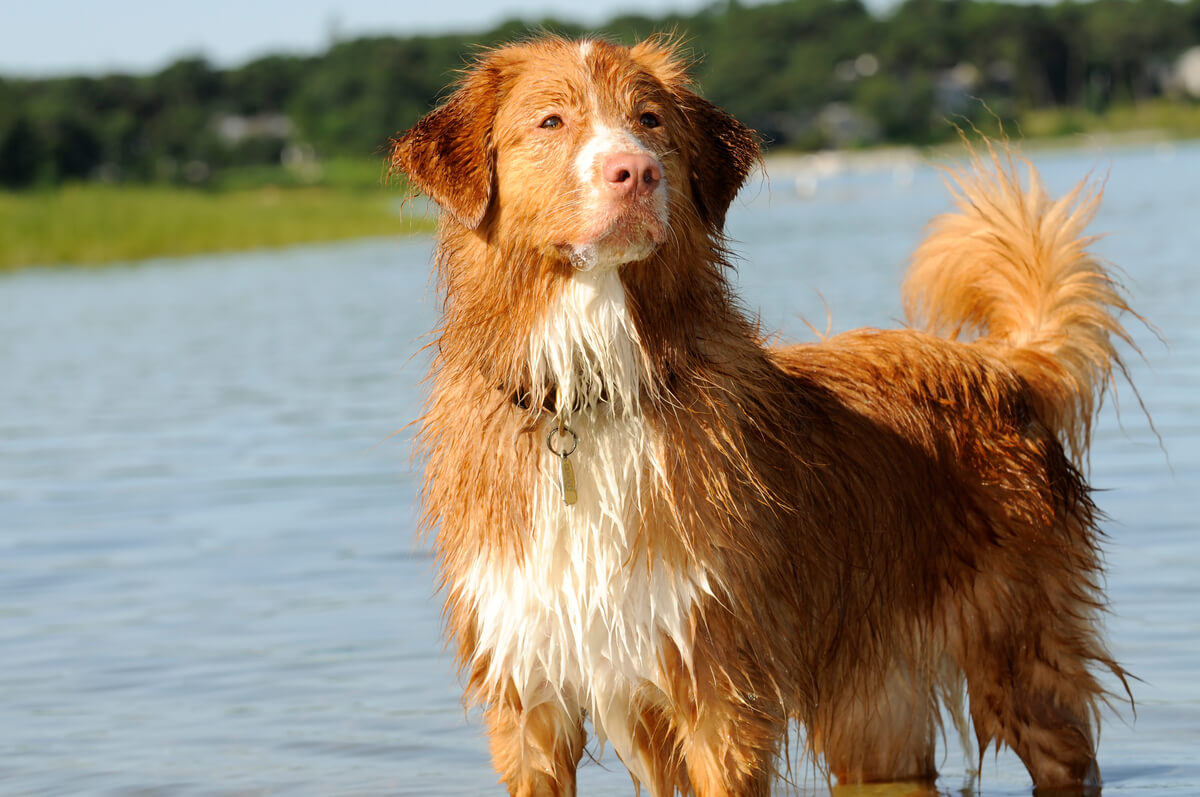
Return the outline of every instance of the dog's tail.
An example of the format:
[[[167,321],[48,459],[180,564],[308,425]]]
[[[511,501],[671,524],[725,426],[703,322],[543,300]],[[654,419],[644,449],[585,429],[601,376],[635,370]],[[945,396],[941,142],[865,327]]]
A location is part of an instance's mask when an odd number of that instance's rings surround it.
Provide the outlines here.
[[[999,347],[1031,388],[1036,415],[1053,429],[1080,464],[1083,460],[1095,413],[1115,372],[1126,372],[1115,345],[1118,340],[1134,345],[1118,317],[1125,312],[1133,315],[1110,271],[1087,250],[1096,237],[1084,234],[1099,206],[1102,190],[1085,180],[1059,200],[1049,197],[1034,167],[1002,145],[987,144],[987,157],[972,149],[968,166],[945,169],[958,210],[936,218],[914,256],[903,290],[909,322],[948,337],[975,336],[986,345]],[[1028,187],[1023,189],[1016,161],[1028,168]]]

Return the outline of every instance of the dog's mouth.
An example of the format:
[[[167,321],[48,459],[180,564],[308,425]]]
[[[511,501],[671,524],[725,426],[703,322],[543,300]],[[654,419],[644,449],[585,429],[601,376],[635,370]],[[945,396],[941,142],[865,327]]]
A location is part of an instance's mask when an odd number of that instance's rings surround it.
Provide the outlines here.
[[[647,204],[638,203],[624,208],[621,212],[599,222],[593,229],[573,242],[559,246],[566,254],[576,269],[586,271],[601,267],[615,267],[646,258],[665,240],[667,227],[665,220],[657,209]]]
[[[579,271],[589,271],[601,268],[615,268],[628,263],[643,260],[651,255],[658,246],[655,242],[646,241],[619,247],[613,247],[597,243],[568,245],[564,250],[572,265]]]

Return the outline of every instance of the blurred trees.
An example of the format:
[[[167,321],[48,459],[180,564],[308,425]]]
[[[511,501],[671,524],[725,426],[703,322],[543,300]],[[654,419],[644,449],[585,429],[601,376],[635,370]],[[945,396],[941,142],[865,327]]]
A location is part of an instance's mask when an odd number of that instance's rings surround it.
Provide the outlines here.
[[[1200,44],[1200,0],[1066,0],[1056,5],[1017,5],[979,0],[906,0],[885,17],[874,17],[859,0],[792,0],[754,5],[740,0],[718,0],[699,13],[654,19],[635,15],[619,17],[596,32],[628,43],[658,31],[674,31],[699,58],[694,74],[701,91],[763,133],[770,144],[799,147],[848,146],[884,141],[924,144],[954,135],[950,122],[969,122],[987,130],[1031,108],[1076,107],[1097,111],[1154,98],[1169,90],[1172,66],[1181,53]],[[17,188],[83,179],[204,182],[226,167],[379,154],[396,131],[407,128],[435,104],[458,69],[484,46],[528,35],[531,29],[583,34],[583,28],[549,20],[534,26],[514,20],[480,35],[376,37],[340,42],[318,57],[269,56],[226,71],[197,58],[182,59],[156,74],[28,80],[0,79],[0,187]]]

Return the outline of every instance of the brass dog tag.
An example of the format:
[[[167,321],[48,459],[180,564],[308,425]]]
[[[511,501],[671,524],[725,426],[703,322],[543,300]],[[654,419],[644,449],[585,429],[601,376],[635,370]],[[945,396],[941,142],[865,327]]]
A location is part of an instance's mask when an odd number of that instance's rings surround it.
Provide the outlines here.
[[[551,430],[547,437],[547,446],[551,452],[560,458],[560,487],[564,503],[569,506],[574,505],[577,501],[576,483],[574,470],[568,458],[576,449],[578,445],[578,436],[570,429],[560,419],[557,428]],[[564,443],[568,435],[570,439],[570,445],[569,450]],[[555,444],[556,437],[562,448],[556,448]]]
[[[564,502],[567,506],[574,505],[577,501],[577,497],[575,477],[574,471],[566,453],[560,455],[560,485]]]

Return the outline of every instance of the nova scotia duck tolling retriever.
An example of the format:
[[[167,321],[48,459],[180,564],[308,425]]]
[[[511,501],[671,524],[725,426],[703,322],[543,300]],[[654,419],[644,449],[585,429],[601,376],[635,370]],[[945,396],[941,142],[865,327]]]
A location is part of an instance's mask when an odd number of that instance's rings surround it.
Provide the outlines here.
[[[1098,713],[1109,693],[1098,677],[1126,680],[1103,641],[1099,515],[1081,472],[1098,403],[1122,366],[1115,345],[1129,339],[1118,317],[1129,313],[1119,286],[1087,247],[1100,192],[1083,185],[1057,200],[1046,193],[1035,171],[1003,144],[976,144],[966,165],[946,172],[957,209],[935,220],[915,253],[903,289],[909,328],[856,330],[810,344],[773,345],[732,295],[725,212],[761,156],[756,135],[693,89],[676,44],[659,38],[630,47],[545,37],[481,54],[445,101],[393,142],[392,167],[441,208],[435,258],[442,309],[418,447],[425,468],[423,525],[434,535],[447,625],[466,684],[466,702],[482,707],[494,766],[513,795],[573,795],[588,724],[649,795],[767,795],[790,761],[793,739],[838,783],[935,779],[935,741],[956,725],[981,754],[996,744],[1014,749],[1040,791],[1097,792]]]

